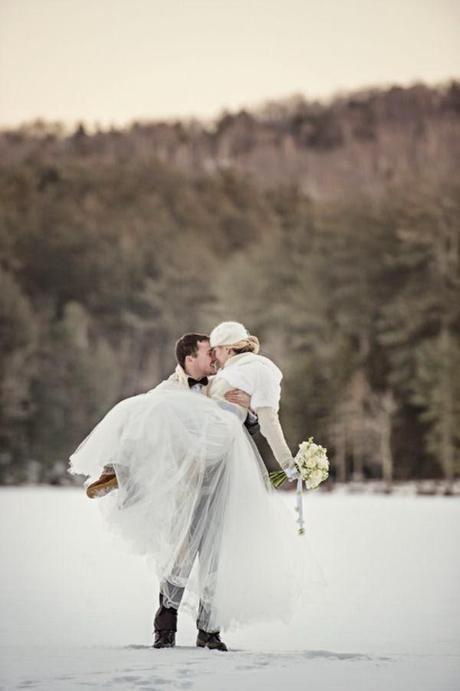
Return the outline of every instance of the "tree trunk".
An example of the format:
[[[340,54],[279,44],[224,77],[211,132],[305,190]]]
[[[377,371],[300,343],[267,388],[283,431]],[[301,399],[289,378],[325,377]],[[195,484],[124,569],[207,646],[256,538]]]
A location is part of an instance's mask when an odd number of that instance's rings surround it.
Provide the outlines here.
[[[343,425],[339,423],[334,433],[335,458],[336,478],[337,482],[346,483],[346,445],[345,430]]]
[[[391,493],[393,480],[393,459],[391,447],[392,416],[396,408],[395,402],[391,391],[387,392],[382,395],[381,404],[381,414],[380,445],[382,469],[382,475],[385,487],[385,492]]]
[[[449,364],[450,350],[450,333],[445,325],[440,334],[440,350],[442,361],[442,380],[441,384],[442,398],[442,404],[440,412],[441,418],[441,435],[440,444],[441,464],[443,469],[445,481],[445,493],[451,495],[454,478],[454,458],[455,454],[453,401],[452,390],[452,385],[449,374],[450,369]]]

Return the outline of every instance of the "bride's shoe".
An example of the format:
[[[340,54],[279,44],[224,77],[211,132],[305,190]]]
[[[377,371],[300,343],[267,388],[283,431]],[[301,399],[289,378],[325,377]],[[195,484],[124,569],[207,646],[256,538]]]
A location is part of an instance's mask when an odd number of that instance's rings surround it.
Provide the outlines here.
[[[89,498],[98,498],[104,496],[113,490],[118,488],[118,484],[116,474],[113,472],[103,472],[99,478],[99,479],[89,485],[86,489],[86,493]]]

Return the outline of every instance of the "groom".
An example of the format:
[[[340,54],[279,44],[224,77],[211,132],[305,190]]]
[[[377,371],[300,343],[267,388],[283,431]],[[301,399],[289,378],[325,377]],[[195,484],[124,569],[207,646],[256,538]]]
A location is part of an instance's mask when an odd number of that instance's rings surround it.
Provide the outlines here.
[[[185,335],[176,342],[176,354],[177,366],[174,373],[164,382],[160,384],[160,388],[176,388],[189,389],[196,395],[206,395],[210,376],[215,375],[215,363],[208,335],[191,333]],[[168,594],[176,603],[181,601],[185,589],[166,581],[160,584],[160,605],[155,615],[154,624],[155,639],[154,648],[173,647],[175,644],[175,636],[177,629],[177,611],[168,600]],[[206,647],[223,651],[227,650],[225,643],[221,641],[219,631],[209,631],[207,624],[209,614],[200,603],[197,621],[198,635],[196,645],[200,647]],[[257,433],[259,429],[257,416],[249,410],[250,396],[242,391],[236,389],[228,392],[226,397],[230,402],[238,404],[248,409],[248,413],[245,423],[249,433],[253,435]],[[189,537],[193,538],[194,531],[204,509],[198,500],[191,522],[189,533]],[[218,556],[218,545],[216,545],[216,560]],[[199,556],[200,548],[198,544],[197,551]]]

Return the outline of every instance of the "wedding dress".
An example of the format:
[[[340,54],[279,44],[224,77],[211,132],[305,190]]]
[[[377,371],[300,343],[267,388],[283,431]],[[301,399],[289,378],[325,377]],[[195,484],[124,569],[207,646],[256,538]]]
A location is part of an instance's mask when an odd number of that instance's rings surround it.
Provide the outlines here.
[[[220,372],[211,383],[208,397],[165,383],[148,392],[122,401],[109,412],[71,457],[70,472],[96,478],[107,463],[113,464],[117,474],[119,489],[98,500],[111,529],[127,540],[133,551],[151,556],[159,581],[170,584],[166,605],[177,607],[180,601],[175,602],[175,590],[186,589],[183,604],[196,606],[198,599],[209,614],[209,630],[227,628],[232,625],[274,619],[288,620],[299,597],[322,581],[320,570],[311,555],[306,537],[296,535],[294,510],[289,511],[284,498],[271,488],[262,459],[243,425],[247,410],[224,400],[224,392],[242,381],[253,399],[267,403],[270,390],[279,401],[278,384],[264,367],[257,368],[253,359],[262,357],[251,353],[245,358]]]

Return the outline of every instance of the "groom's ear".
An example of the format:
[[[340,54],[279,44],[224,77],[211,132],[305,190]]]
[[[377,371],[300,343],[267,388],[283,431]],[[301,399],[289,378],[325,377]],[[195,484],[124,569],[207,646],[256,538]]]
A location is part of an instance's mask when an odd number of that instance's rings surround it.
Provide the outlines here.
[[[195,358],[196,360],[196,355],[190,354],[188,355],[186,355],[184,361],[184,369],[186,368],[187,364],[189,364],[192,359],[192,362]]]

